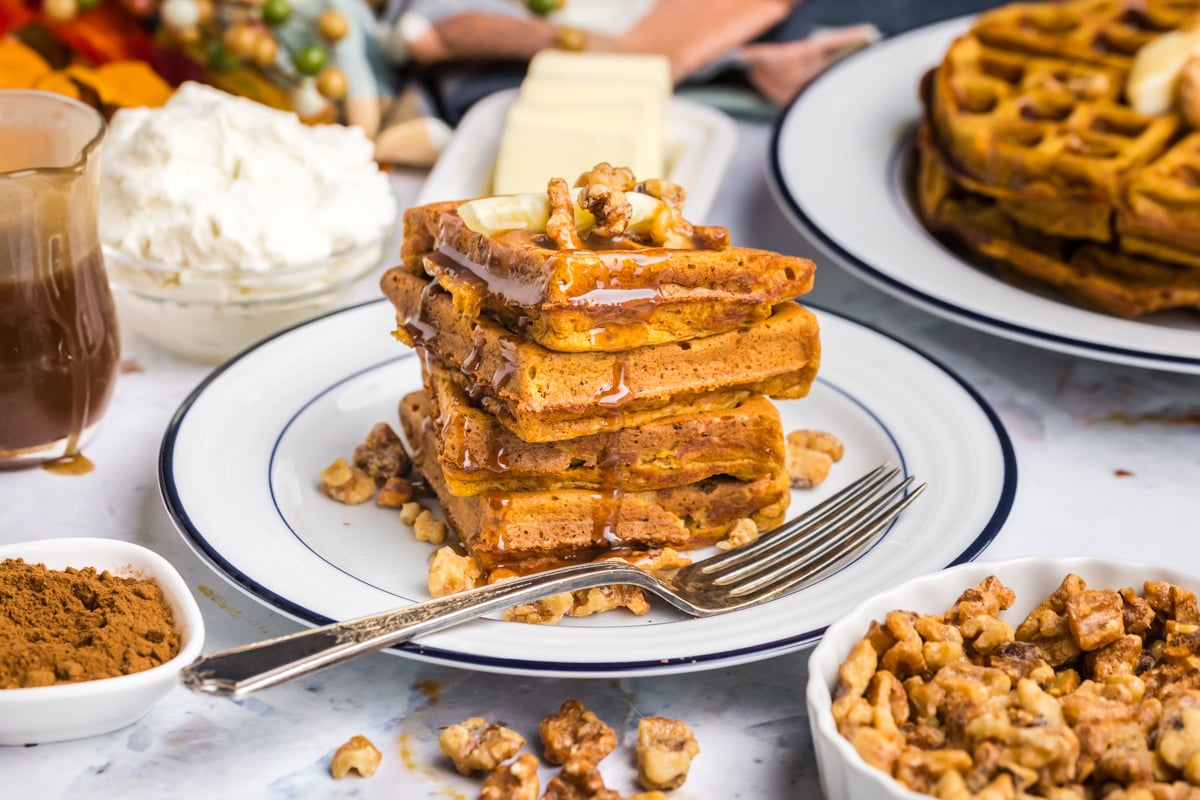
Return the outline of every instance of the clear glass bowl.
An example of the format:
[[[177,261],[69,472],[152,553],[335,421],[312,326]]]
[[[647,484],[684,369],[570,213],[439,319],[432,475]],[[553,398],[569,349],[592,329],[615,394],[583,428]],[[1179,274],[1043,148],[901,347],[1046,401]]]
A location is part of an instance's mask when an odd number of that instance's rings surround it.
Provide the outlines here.
[[[103,255],[123,331],[140,334],[173,353],[201,361],[218,364],[272,334],[344,304],[351,289],[383,263],[390,250],[396,227],[390,224],[375,240],[312,262],[282,266],[265,271],[196,269],[143,259],[105,246]]]

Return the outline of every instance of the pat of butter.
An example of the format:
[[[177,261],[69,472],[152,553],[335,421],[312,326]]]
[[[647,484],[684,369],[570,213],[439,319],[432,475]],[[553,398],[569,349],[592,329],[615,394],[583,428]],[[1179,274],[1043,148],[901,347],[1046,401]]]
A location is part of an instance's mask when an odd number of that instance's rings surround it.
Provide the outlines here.
[[[535,79],[548,78],[561,78],[633,84],[643,84],[651,87],[665,99],[674,91],[669,61],[665,56],[648,54],[582,53],[553,50],[540,51],[531,61],[528,70],[528,77]]]
[[[1157,37],[1137,52],[1127,80],[1126,94],[1132,107],[1139,113],[1153,115],[1166,113],[1174,106],[1178,92],[1179,78],[1187,61],[1192,57],[1200,54],[1200,29],[1171,31]]]
[[[494,194],[544,192],[550,178],[562,177],[570,183],[601,161],[629,168],[641,179],[664,176],[666,169],[664,152],[665,106],[671,90],[669,63],[663,56],[564,53],[550,50],[537,55],[505,122],[493,179]]]

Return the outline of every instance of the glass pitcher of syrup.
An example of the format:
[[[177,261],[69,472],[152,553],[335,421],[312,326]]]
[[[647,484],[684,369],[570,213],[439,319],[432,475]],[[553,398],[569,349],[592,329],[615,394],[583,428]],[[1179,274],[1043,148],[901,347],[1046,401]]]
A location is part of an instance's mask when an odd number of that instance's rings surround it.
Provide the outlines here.
[[[111,395],[119,357],[119,339],[115,311],[101,255],[97,230],[99,159],[105,128],[103,117],[92,108],[63,96],[35,91],[0,91],[0,468],[25,466],[76,456],[96,428]]]

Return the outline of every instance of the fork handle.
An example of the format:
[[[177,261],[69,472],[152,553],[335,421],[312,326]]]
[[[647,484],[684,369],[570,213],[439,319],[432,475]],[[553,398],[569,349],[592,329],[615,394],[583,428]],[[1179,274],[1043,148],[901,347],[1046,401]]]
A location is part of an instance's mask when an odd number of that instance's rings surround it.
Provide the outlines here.
[[[560,568],[548,573],[527,575],[406,607],[203,655],[181,670],[181,682],[191,690],[236,699],[363,654],[450,627],[495,610],[560,593],[616,583],[634,583],[645,585],[645,572],[620,562],[594,562]]]

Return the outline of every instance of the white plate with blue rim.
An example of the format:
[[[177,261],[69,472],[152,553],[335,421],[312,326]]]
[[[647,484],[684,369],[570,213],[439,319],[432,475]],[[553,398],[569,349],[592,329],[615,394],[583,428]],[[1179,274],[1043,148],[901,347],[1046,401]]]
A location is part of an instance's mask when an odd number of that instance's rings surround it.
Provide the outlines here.
[[[832,575],[791,595],[757,607],[705,619],[687,618],[655,600],[645,617],[618,610],[546,627],[485,618],[396,647],[392,652],[427,661],[494,672],[567,677],[655,675],[725,667],[798,650],[817,642],[824,628],[868,594],[918,575],[975,558],[998,533],[1010,510],[1017,480],[1012,444],[995,414],[963,380],[912,348],[862,324],[817,308],[824,358],[816,384],[806,399],[777,402],[786,429],[811,428],[833,432],[844,442],[845,456],[821,487],[793,492],[791,514],[812,505],[886,460],[929,484],[928,490],[867,551]],[[312,626],[425,601],[427,565],[433,546],[417,541],[392,509],[338,504],[319,492],[319,472],[338,456],[348,456],[373,425],[384,420],[396,426],[399,398],[422,387],[418,359],[388,334],[395,326],[394,308],[381,300],[323,316],[267,340],[216,370],[181,406],[168,427],[160,452],[160,486],[168,510],[185,540],[215,571],[243,592],[281,613]]]
[[[826,255],[853,273],[905,302],[971,327],[1038,347],[1115,363],[1200,374],[1200,315],[1185,311],[1164,312],[1139,319],[1124,319],[1072,305],[1054,293],[1011,285],[945,247],[921,226],[908,195],[909,146],[921,113],[917,87],[924,72],[937,65],[954,38],[968,30],[970,17],[935,24],[883,41],[836,64],[800,93],[777,121],[771,149],[771,183],[786,214]]]

